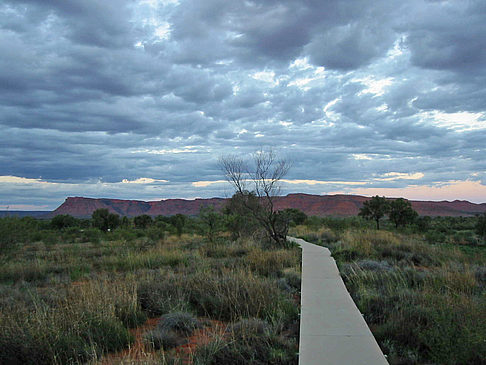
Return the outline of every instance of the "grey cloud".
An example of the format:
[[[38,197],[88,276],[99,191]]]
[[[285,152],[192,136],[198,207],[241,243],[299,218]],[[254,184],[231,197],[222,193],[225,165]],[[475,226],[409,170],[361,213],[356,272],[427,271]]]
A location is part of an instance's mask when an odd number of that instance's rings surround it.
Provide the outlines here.
[[[355,69],[371,62],[374,58],[384,55],[385,51],[389,49],[395,40],[393,33],[389,31],[384,31],[383,26],[374,25],[370,25],[364,23],[359,23],[347,24],[326,30],[322,34],[318,35],[307,45],[306,50],[314,64],[321,65],[332,69],[345,70]]]
[[[411,2],[413,8],[409,11],[418,16],[403,21],[400,28],[408,34],[407,43],[412,53],[412,61],[415,65],[425,68],[441,70],[448,70],[465,73],[483,72],[486,59],[486,38],[479,36],[486,33],[486,24],[484,20],[486,16],[486,8],[482,0],[475,0],[466,2],[431,2],[427,3],[417,2]]]
[[[196,188],[189,185],[194,180],[222,180],[217,164],[218,155],[232,152],[246,155],[261,147],[273,146],[295,161],[288,178],[301,179],[368,181],[387,172],[426,173],[421,182],[465,179],[484,170],[484,130],[458,131],[422,119],[425,111],[485,113],[484,63],[479,32],[485,33],[479,20],[485,18],[481,2],[429,3],[417,0],[405,4],[386,1],[233,1],[213,0],[205,1],[180,1],[179,5],[140,8],[139,3],[26,1],[0,5],[0,166],[0,174],[43,179],[56,182],[85,183],[83,195],[144,198],[221,195],[221,187]],[[123,186],[109,189],[93,183],[99,180],[112,183],[142,177],[167,180],[171,183],[148,187]],[[366,83],[388,78],[393,81],[380,92],[369,92]],[[162,40],[153,34],[158,21],[170,23],[170,34]],[[37,193],[38,201],[48,201],[50,197],[76,194],[68,186],[61,192]],[[29,190],[24,186],[10,189],[10,195],[20,201]],[[341,186],[308,186],[305,191],[318,193]],[[404,186],[408,181],[372,182],[374,186]],[[273,81],[255,80],[255,74],[262,71],[275,76]],[[470,52],[465,68],[457,52]],[[451,6],[457,14],[455,19],[444,7]],[[356,155],[370,156],[371,160],[356,159]],[[442,64],[433,60],[445,54]],[[444,53],[452,43],[453,53]],[[399,45],[391,56],[386,52]],[[435,16],[430,9],[441,9]]]
[[[130,22],[130,14],[127,1],[117,2],[89,0],[57,1],[51,0],[47,1],[39,0],[24,0],[20,2],[12,2],[11,4],[17,5],[21,3],[33,6],[38,9],[38,13],[57,16],[64,27],[57,30],[66,29],[69,39],[76,43],[108,48],[132,46],[130,34],[131,27]]]

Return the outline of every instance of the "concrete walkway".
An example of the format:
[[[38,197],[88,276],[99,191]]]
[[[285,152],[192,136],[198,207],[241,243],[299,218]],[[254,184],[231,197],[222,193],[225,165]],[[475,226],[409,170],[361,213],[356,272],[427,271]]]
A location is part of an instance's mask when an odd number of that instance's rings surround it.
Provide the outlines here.
[[[340,276],[337,266],[328,249],[293,237],[288,237],[289,240],[299,244],[302,249],[302,269],[301,302],[299,365],[310,365],[314,364],[325,365],[371,365],[388,364],[382,352],[362,316],[348,292]]]

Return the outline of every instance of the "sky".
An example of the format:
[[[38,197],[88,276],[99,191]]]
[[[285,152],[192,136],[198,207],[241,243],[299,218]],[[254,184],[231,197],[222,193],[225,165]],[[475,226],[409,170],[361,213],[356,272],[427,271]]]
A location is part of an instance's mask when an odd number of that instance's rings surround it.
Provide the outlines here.
[[[382,195],[420,200],[466,200],[486,203],[486,0],[273,0],[247,1],[231,0],[2,0],[0,10],[0,209],[21,210],[53,210],[69,196],[147,200],[232,196],[218,163],[220,156],[235,155],[246,158],[259,149],[272,149],[293,164],[283,183],[283,193]]]

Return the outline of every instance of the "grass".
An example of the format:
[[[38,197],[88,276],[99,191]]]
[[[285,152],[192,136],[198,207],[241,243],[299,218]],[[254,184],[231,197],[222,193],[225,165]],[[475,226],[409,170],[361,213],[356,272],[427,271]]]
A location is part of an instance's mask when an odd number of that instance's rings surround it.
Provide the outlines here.
[[[282,250],[261,248],[259,243],[247,241],[229,242],[225,237],[211,244],[199,236],[184,234],[179,237],[152,232],[146,235],[127,229],[109,234],[87,230],[71,230],[59,234],[42,232],[33,242],[27,235],[10,235],[4,244],[9,247],[0,254],[0,359],[0,363],[17,364],[38,364],[93,363],[108,354],[128,348],[134,339],[130,329],[141,326],[148,318],[162,317],[161,325],[144,335],[153,344],[146,361],[154,363],[179,363],[178,354],[167,349],[184,341],[190,333],[179,326],[164,327],[175,312],[179,319],[188,319],[180,313],[190,313],[198,318],[220,320],[230,325],[251,318],[256,318],[272,326],[272,339],[264,349],[276,359],[283,354],[296,354],[297,333],[291,329],[298,327],[298,304],[293,299],[300,282],[300,252],[294,249]],[[227,359],[240,355],[236,353],[224,355]],[[294,356],[286,363],[297,363]],[[128,356],[119,361],[132,361]],[[245,346],[243,351],[254,351]]]
[[[430,244],[427,235],[421,234],[357,228],[336,230],[326,227],[313,228],[299,227],[295,233],[315,242],[329,247],[340,268],[341,274],[347,287],[391,364],[483,364],[486,357],[486,246],[474,244],[467,245],[455,243]],[[453,242],[457,235],[451,232],[452,237],[444,236],[444,242]]]
[[[279,330],[267,322],[259,319],[250,318],[241,320],[228,327],[225,336],[218,337],[206,345],[197,349],[193,357],[194,364],[233,364],[237,365],[254,364],[295,364],[296,360],[295,347],[296,349],[295,339],[290,339],[279,334]]]

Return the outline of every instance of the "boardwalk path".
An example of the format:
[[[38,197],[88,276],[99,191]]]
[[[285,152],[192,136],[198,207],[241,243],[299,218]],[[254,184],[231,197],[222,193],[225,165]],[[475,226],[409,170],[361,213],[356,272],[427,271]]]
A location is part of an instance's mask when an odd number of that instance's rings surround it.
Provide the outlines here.
[[[358,309],[349,294],[340,276],[335,262],[327,248],[315,245],[300,239],[289,237],[289,240],[299,244],[302,249],[301,317],[300,328],[299,365],[310,365],[314,364],[325,365],[373,365],[388,364],[382,352]]]

